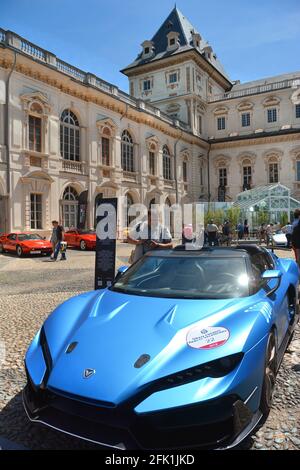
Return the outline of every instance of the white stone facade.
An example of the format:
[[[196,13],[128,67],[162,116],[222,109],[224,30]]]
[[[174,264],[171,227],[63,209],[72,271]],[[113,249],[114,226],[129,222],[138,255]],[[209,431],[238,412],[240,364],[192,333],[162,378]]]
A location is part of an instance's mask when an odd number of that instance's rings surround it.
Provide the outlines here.
[[[75,68],[61,69],[63,63],[51,56],[52,68],[47,57],[43,62],[31,56],[43,51],[36,48],[31,55],[22,53],[18,41],[20,37],[16,36],[5,41],[15,40],[13,46],[6,41],[0,49],[0,202],[0,231],[36,230],[48,236],[52,220],[59,219],[68,226],[69,216],[77,202],[63,199],[66,188],[70,188],[77,197],[84,191],[88,191],[88,208],[86,228],[94,228],[95,202],[98,196],[119,198],[119,229],[125,217],[120,196],[128,196],[133,203],[142,203],[149,207],[149,202],[162,203],[188,202],[198,200],[200,191],[204,192],[206,170],[202,170],[202,183],[200,179],[200,167],[204,167],[208,144],[183,128],[174,126],[173,120],[168,117],[161,117],[159,111],[132,98],[115,87],[87,74],[81,79]],[[69,110],[78,120],[79,147],[79,160],[62,158],[60,127],[64,110]],[[132,171],[125,171],[122,165],[122,134],[125,130],[131,135],[134,161]],[[32,148],[28,122],[31,117],[41,120],[41,140],[39,149]],[[169,179],[164,178],[163,167],[163,150],[166,146],[169,151],[171,173]],[[103,161],[102,137],[109,141],[109,161]],[[149,151],[154,154],[154,170],[152,175],[149,166]],[[7,101],[6,92],[9,78],[9,118],[7,122]],[[7,157],[9,153],[9,168],[10,190],[7,186]],[[187,174],[184,182],[182,170],[183,159],[186,163]],[[9,135],[8,146],[6,136],[8,122]],[[14,53],[17,61],[14,66]],[[175,160],[178,166],[175,172]],[[32,213],[41,211],[41,215]],[[35,194],[39,195],[35,201]]]

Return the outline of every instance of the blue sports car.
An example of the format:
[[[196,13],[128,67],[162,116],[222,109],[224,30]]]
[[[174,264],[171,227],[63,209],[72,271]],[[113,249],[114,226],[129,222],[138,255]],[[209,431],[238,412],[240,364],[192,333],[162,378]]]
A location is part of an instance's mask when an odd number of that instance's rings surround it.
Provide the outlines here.
[[[30,420],[95,443],[120,449],[231,448],[241,442],[270,410],[276,375],[298,319],[298,267],[292,259],[280,259],[266,249],[253,245],[244,245],[237,248],[204,248],[200,250],[186,250],[182,247],[149,253],[129,268],[121,268],[113,285],[108,289],[89,292],[67,300],[49,316],[29,347],[25,360],[28,381],[23,394],[24,407]]]

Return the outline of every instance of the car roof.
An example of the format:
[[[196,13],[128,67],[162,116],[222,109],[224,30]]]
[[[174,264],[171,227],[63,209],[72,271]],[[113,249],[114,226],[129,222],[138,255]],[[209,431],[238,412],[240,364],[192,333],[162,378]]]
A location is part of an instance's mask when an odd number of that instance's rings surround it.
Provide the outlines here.
[[[146,254],[146,256],[161,257],[182,257],[182,255],[189,257],[201,256],[210,257],[216,257],[239,258],[243,257],[244,258],[256,254],[266,254],[265,250],[257,245],[249,244],[243,244],[233,247],[214,247],[190,248],[186,249],[184,245],[177,245],[174,249],[170,250],[163,250],[151,251]]]

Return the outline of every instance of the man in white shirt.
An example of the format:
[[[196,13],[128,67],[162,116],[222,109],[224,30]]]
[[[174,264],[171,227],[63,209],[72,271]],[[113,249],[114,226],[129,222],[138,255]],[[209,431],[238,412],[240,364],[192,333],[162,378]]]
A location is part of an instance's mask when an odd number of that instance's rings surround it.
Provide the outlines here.
[[[206,228],[208,239],[209,246],[212,246],[217,244],[218,242],[217,236],[218,232],[218,228],[216,224],[215,225],[213,220],[210,220]]]
[[[133,258],[133,262],[135,262],[139,259],[146,253],[153,250],[158,249],[165,249],[172,248],[172,238],[169,229],[161,224],[157,213],[149,208],[147,217],[147,221],[140,222],[139,224],[132,229],[128,237],[128,242],[136,246]]]

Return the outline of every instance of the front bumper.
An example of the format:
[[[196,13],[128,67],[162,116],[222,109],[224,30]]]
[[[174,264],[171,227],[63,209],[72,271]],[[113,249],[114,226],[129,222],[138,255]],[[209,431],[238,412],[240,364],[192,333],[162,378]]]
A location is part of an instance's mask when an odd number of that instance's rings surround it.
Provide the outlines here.
[[[29,419],[33,422],[40,423],[70,435],[105,446],[121,449],[171,449],[194,448],[205,449],[228,448],[235,446],[248,435],[257,424],[261,417],[260,411],[253,415],[248,406],[235,395],[231,395],[193,405],[156,412],[137,414],[130,403],[126,403],[116,406],[110,403],[91,403],[81,401],[80,397],[64,396],[57,391],[37,389],[32,383],[28,375],[28,383],[23,392],[23,401],[25,410]]]

